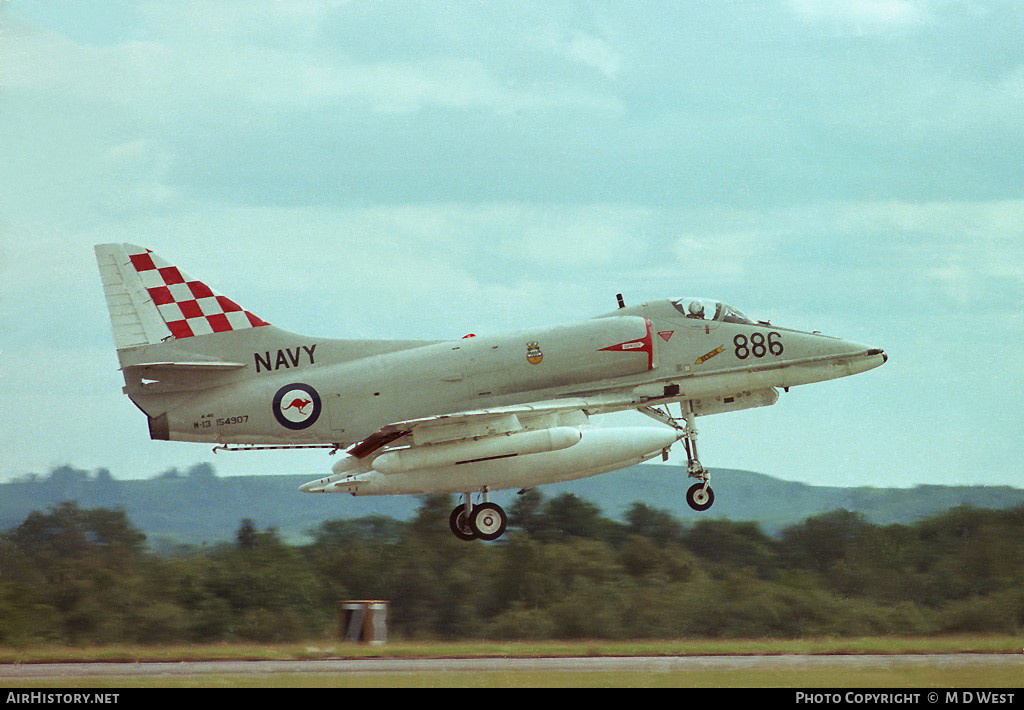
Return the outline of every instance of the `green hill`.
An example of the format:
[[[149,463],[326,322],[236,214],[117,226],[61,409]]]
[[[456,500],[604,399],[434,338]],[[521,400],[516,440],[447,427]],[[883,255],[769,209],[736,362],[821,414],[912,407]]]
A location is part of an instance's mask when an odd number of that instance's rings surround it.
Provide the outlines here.
[[[0,485],[0,531],[16,527],[32,510],[45,510],[61,501],[72,500],[84,508],[123,508],[134,525],[145,532],[154,547],[176,543],[209,544],[232,539],[242,519],[249,518],[260,528],[275,527],[286,540],[301,541],[307,531],[327,520],[381,515],[405,521],[413,516],[421,501],[413,496],[354,497],[345,495],[307,495],[297,489],[309,476],[281,475],[217,477],[209,464],[198,464],[183,474],[173,471],[148,480],[115,480],[104,470],[90,472],[64,466],[43,477],[29,477]],[[715,469],[712,477],[717,499],[712,510],[697,514],[685,505],[684,492],[691,483],[677,466],[644,464],[601,476],[545,486],[539,489],[546,498],[570,492],[599,506],[607,516],[620,519],[634,501],[667,511],[686,523],[707,517],[757,523],[769,534],[820,513],[841,509],[862,513],[868,521],[880,524],[909,523],[959,505],[999,509],[1024,505],[1024,490],[1010,487],[976,487],[920,486],[910,489],[810,486],[744,470]],[[491,499],[507,507],[515,500],[515,491],[496,492]]]

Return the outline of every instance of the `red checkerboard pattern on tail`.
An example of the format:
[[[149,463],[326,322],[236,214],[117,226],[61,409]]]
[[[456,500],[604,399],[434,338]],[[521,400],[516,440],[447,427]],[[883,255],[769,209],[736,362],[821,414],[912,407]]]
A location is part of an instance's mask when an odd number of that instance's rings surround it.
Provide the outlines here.
[[[128,250],[129,257],[145,288],[174,338],[179,339],[200,335],[264,326],[269,324],[225,297],[217,294],[202,282],[191,278],[147,249],[142,250]]]

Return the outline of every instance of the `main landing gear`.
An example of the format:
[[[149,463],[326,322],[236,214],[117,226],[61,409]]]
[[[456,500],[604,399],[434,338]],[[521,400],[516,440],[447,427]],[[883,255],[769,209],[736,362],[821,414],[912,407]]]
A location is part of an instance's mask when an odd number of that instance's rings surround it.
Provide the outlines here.
[[[507,516],[504,510],[498,505],[487,500],[488,492],[485,488],[483,492],[484,503],[472,504],[470,492],[465,494],[465,502],[453,509],[449,519],[450,528],[455,536],[462,540],[468,541],[478,539],[489,541],[496,540],[505,532],[507,525]]]
[[[688,477],[698,479],[698,483],[693,484],[686,492],[686,502],[693,510],[704,511],[710,508],[714,501],[714,493],[710,485],[710,471],[703,467],[697,453],[697,430],[694,423],[695,415],[689,402],[680,402],[681,417],[677,418],[670,415],[667,405],[665,411],[649,406],[638,410],[651,417],[668,424],[683,433],[680,437],[684,444],[688,460],[687,469]],[[680,424],[680,420],[685,420],[685,426]]]

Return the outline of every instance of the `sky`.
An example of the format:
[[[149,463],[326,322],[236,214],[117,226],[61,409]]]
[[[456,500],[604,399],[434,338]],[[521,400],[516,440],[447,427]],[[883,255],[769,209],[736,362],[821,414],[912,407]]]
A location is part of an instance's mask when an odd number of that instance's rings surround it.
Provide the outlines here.
[[[0,481],[71,465],[134,479],[209,461],[220,475],[325,473],[333,461],[321,452],[212,453],[206,444],[149,441],[145,419],[120,391],[121,380],[92,245],[112,241],[144,245],[279,328],[320,337],[441,339],[572,322],[614,310],[616,292],[629,303],[698,295],[722,300],[757,318],[883,347],[890,361],[867,374],[791,389],[775,406],[699,419],[701,458],[708,468],[744,468],[792,481],[840,486],[1024,485],[1024,376],[1024,4],[1015,1],[891,0],[764,0],[760,2],[368,2],[5,0],[0,12]],[[651,421],[634,412],[612,417],[646,426]]]

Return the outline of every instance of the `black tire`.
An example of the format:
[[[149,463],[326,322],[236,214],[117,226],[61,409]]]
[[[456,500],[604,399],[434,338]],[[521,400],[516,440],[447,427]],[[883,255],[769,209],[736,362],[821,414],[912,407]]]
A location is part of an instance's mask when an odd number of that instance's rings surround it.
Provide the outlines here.
[[[688,505],[695,511],[704,511],[710,508],[714,502],[714,493],[709,485],[706,489],[704,483],[697,483],[690,487],[686,494],[686,500]]]
[[[507,516],[501,507],[493,503],[483,503],[474,507],[470,517],[470,527],[478,539],[489,541],[498,539],[505,532],[507,525]]]
[[[457,538],[466,541],[476,540],[477,536],[470,525],[466,522],[465,509],[465,505],[458,505],[452,512],[449,519],[450,529]]]

